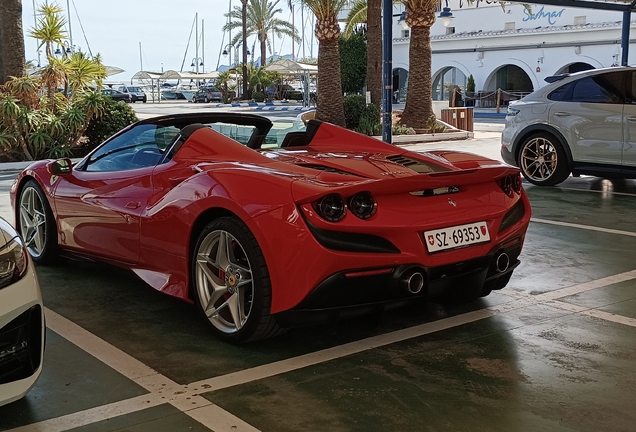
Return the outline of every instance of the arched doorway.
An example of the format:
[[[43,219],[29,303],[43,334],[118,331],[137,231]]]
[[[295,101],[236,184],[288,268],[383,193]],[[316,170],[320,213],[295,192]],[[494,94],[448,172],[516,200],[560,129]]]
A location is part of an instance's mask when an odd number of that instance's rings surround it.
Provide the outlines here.
[[[516,65],[506,65],[497,70],[495,80],[495,90],[500,89],[507,92],[524,93],[529,93],[534,91],[533,85],[531,79],[525,71]]]
[[[556,72],[556,74],[572,73],[579,72],[587,70],[595,69],[595,67],[587,63],[581,62],[578,62],[567,65],[563,67]]]
[[[405,103],[406,99],[407,86],[408,78],[408,71],[403,68],[395,68],[392,73],[393,81],[392,79],[393,95],[393,103]]]
[[[467,78],[461,70],[455,67],[448,67],[443,69],[438,73],[437,73],[433,79],[432,92],[432,100],[449,100],[449,89],[454,85],[459,86],[462,93],[465,91]]]

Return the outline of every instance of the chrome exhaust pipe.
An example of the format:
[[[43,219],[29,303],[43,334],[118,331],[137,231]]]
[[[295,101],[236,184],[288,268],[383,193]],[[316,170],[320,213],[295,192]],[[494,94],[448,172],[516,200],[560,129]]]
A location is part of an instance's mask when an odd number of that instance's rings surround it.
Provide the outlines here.
[[[411,273],[410,272],[406,273],[402,280],[405,287],[408,292],[412,294],[416,294],[420,292],[424,285],[424,276],[419,272],[416,271]]]
[[[496,261],[496,267],[497,271],[501,273],[505,272],[508,268],[510,263],[510,259],[508,255],[504,252],[503,252],[497,256]]]

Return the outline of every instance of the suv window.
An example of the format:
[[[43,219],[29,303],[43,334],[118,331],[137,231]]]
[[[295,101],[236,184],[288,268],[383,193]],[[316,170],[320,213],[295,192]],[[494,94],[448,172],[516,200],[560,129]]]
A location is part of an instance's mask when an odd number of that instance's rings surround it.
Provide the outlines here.
[[[570,100],[571,96],[571,90],[573,86],[572,82],[564,85],[551,92],[548,96],[548,99],[554,101],[566,101]]]
[[[609,73],[601,74],[583,78],[575,82],[571,98],[571,102],[596,103],[612,103],[610,104],[622,103],[622,79],[624,75],[622,72],[611,72]]]

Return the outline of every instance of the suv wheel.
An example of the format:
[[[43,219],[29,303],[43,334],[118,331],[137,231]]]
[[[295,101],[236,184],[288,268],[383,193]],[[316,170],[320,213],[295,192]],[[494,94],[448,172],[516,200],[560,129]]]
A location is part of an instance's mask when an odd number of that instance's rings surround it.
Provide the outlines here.
[[[567,157],[562,145],[553,135],[546,133],[536,133],[526,138],[523,142],[520,149],[518,157],[518,165],[521,169],[523,176],[531,183],[541,186],[550,186],[558,184],[564,181],[570,174]]]

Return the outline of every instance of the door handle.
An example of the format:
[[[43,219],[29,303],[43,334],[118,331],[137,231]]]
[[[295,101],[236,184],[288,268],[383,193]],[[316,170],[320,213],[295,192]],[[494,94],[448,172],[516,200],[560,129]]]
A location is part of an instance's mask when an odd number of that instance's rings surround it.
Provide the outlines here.
[[[126,204],[126,208],[131,209],[135,209],[139,207],[140,205],[140,203],[136,201],[131,201]]]
[[[570,113],[566,112],[559,111],[554,113],[554,116],[561,117],[570,116]]]
[[[636,116],[627,116],[627,120],[631,122],[636,122]]]

